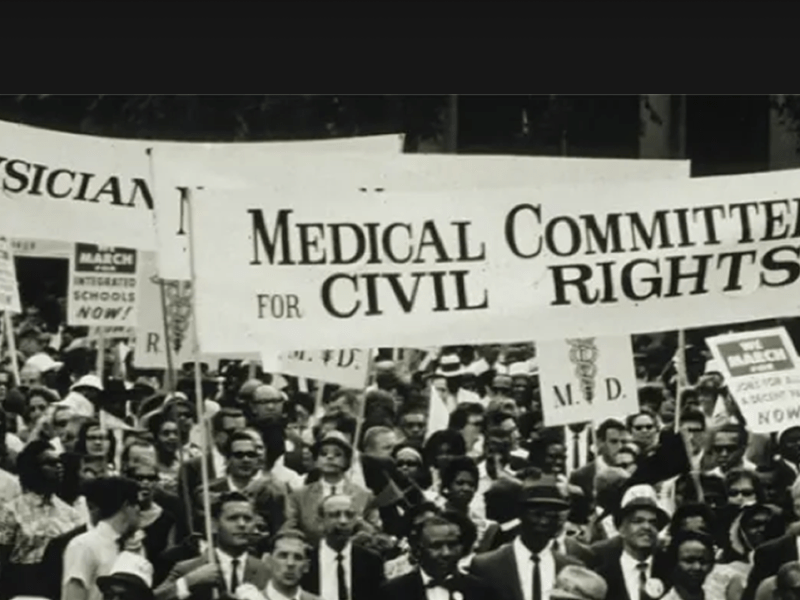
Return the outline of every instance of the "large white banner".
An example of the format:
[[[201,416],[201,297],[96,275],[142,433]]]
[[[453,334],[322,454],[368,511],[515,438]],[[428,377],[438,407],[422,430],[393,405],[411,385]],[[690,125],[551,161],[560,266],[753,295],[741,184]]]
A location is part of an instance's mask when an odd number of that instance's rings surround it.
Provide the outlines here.
[[[616,335],[719,324],[795,314],[800,273],[800,170],[764,174],[641,183],[572,185],[518,189],[405,194],[385,192],[378,198],[360,193],[299,194],[278,199],[260,189],[248,192],[198,191],[194,203],[192,226],[197,236],[198,321],[203,350],[365,348],[382,346],[423,347],[430,345]]]
[[[286,153],[300,156],[314,152],[337,153],[397,154],[402,151],[402,137],[398,134],[357,138],[288,142],[257,142],[222,144],[202,144],[191,142],[166,142],[147,140],[127,140],[63,133],[0,121],[0,185],[4,192],[0,197],[0,212],[3,216],[3,223],[12,237],[89,243],[149,250],[156,249],[152,210],[155,200],[151,184],[151,164],[148,149],[168,148],[180,152],[196,152],[203,148],[220,148],[241,160],[256,163],[270,156]],[[180,191],[173,189],[160,203],[180,202]]]
[[[631,340],[629,336],[578,338],[541,341],[536,344],[542,405],[545,426],[553,426],[602,420],[611,417],[623,418],[637,412],[639,406]]]
[[[689,177],[690,163],[685,161],[488,156],[418,155],[387,156],[308,153],[300,156],[285,153],[271,155],[267,161],[264,156],[231,152],[228,148],[203,146],[186,149],[161,145],[153,150],[156,197],[174,197],[177,188],[219,188],[250,191],[265,202],[282,202],[282,198],[300,194],[311,194],[323,205],[328,195],[338,196],[356,192],[372,194],[375,202],[381,203],[381,192],[420,192],[536,186],[558,183],[664,179],[684,179]],[[184,195],[180,201],[156,203],[156,226],[160,276],[170,279],[189,279],[187,203]]]

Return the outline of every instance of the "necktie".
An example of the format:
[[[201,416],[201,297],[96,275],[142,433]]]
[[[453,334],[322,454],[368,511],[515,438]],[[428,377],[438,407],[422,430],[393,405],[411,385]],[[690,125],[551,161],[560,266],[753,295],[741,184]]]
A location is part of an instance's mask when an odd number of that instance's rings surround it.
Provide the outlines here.
[[[542,600],[541,584],[540,561],[540,557],[536,554],[532,554],[532,560],[534,564],[533,571],[532,600]]]
[[[349,600],[346,578],[343,562],[344,558],[341,552],[339,552],[336,557],[337,563],[336,574],[337,572],[338,594],[338,600]]]
[[[648,566],[647,562],[641,562],[637,564],[637,569],[639,573],[639,600],[645,600],[646,597],[644,592],[645,586],[647,579],[647,572]]]
[[[235,557],[232,561],[232,570],[230,587],[230,591],[232,594],[236,594],[236,590],[239,586],[238,569],[239,571],[239,559]]]

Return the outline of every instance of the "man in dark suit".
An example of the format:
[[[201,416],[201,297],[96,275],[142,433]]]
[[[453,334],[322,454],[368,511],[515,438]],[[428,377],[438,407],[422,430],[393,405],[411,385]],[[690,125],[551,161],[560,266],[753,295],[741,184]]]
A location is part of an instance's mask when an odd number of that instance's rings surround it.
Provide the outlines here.
[[[607,466],[614,466],[614,456],[622,446],[626,427],[621,421],[614,419],[606,419],[599,426],[596,432],[596,443],[598,455],[595,460],[574,471],[570,476],[569,480],[570,484],[577,486],[583,491],[585,497],[590,501],[594,501],[594,492],[595,480],[597,473]]]
[[[489,553],[475,556],[470,567],[470,572],[487,583],[492,589],[494,599],[501,600],[545,600],[553,587],[557,574],[567,565],[582,565],[578,560],[552,550],[552,542],[559,532],[563,521],[563,513],[570,508],[568,492],[552,475],[544,475],[537,469],[529,469],[521,475],[522,485],[519,491],[519,535],[512,541]]]
[[[222,493],[212,506],[212,517],[216,532],[214,561],[210,561],[207,552],[199,557],[179,563],[172,570],[165,581],[155,591],[155,600],[184,600],[190,597],[194,600],[211,600],[215,588],[223,595],[234,596],[239,584],[250,583],[261,589],[265,588],[270,576],[269,568],[258,558],[248,555],[247,549],[251,543],[255,526],[255,514],[251,503],[247,497],[237,492]]]
[[[372,600],[379,597],[379,590],[384,580],[383,560],[380,556],[367,549],[353,545],[351,541],[356,529],[358,515],[352,498],[347,495],[333,495],[323,499],[318,508],[323,530],[323,538],[318,546],[311,551],[309,558],[309,568],[301,583],[302,589],[328,600]]]
[[[461,573],[458,569],[458,562],[466,554],[465,539],[469,534],[458,524],[456,519],[450,520],[446,515],[429,515],[416,524],[409,536],[412,551],[419,568],[406,574],[390,580],[382,586],[379,597],[385,600],[490,600],[492,591],[480,579]]]
[[[594,557],[593,570],[604,578],[608,586],[607,597],[617,600],[639,600],[647,582],[652,579],[659,579],[665,591],[670,588],[670,575],[662,554],[657,551],[659,543],[658,534],[669,522],[669,516],[657,503],[656,491],[651,486],[642,484],[631,487],[624,495],[619,509],[614,516],[615,525],[618,529],[620,535],[590,547]]]

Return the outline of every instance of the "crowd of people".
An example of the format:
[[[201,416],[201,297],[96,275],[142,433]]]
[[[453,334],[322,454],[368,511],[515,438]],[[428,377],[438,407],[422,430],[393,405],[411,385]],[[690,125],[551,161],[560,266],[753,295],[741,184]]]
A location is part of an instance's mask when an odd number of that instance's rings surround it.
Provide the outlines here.
[[[60,329],[56,338],[28,311],[15,325],[19,382],[7,354],[0,367],[0,600],[33,596],[53,600],[173,600],[225,598],[244,600],[623,600],[787,600],[800,598],[800,427],[765,435],[751,435],[713,363],[689,371],[689,380],[679,388],[674,369],[640,368],[639,411],[564,428],[545,427],[533,344],[441,348],[415,363],[378,357],[368,387],[358,390],[331,385],[308,390],[296,378],[263,373],[233,362],[217,373],[204,372],[200,415],[192,380],[137,373],[124,346],[114,345],[100,377],[84,331]],[[588,454],[572,443],[581,432],[589,437]],[[445,420],[432,406],[446,406]]]

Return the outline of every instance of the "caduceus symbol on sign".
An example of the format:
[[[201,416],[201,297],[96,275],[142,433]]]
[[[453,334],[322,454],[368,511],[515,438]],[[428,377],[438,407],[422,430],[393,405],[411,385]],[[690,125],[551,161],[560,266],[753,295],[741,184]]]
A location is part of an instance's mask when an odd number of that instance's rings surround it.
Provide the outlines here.
[[[169,340],[172,349],[177,353],[181,351],[189,328],[189,320],[192,314],[192,290],[190,281],[174,280],[163,280],[166,308],[166,317]]]
[[[570,347],[569,356],[570,361],[575,365],[575,373],[578,379],[582,396],[586,403],[591,404],[595,396],[595,392],[597,369],[596,363],[599,355],[599,351],[595,343],[595,338],[577,338],[566,340]]]

